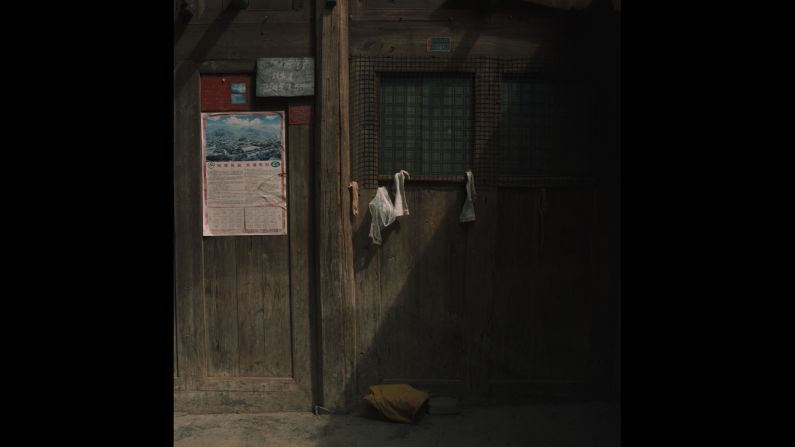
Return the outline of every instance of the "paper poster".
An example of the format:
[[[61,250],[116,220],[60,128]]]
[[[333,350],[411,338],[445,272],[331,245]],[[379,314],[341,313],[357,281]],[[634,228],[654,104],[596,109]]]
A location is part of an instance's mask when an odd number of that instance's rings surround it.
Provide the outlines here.
[[[283,235],[287,233],[286,154],[284,112],[236,112],[232,113],[202,113],[203,193],[203,235],[208,236]]]

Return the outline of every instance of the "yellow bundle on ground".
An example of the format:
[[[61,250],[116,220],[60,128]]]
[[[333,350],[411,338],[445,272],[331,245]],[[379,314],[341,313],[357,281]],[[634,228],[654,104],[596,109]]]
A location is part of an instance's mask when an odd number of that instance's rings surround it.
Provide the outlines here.
[[[419,410],[428,399],[429,397],[428,393],[418,390],[407,384],[390,384],[386,385],[377,385],[369,387],[369,392],[364,398],[387,418],[397,422],[411,423]]]

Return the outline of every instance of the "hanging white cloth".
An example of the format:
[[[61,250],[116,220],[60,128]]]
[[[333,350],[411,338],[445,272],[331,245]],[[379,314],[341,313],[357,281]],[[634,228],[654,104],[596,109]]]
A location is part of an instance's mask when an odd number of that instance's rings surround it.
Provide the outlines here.
[[[467,198],[463,206],[459,219],[460,222],[468,222],[476,220],[474,205],[474,201],[476,198],[476,193],[474,183],[474,176],[471,170],[466,171],[467,182],[466,186]]]
[[[393,186],[395,194],[395,202],[393,204],[386,187],[379,187],[376,192],[376,196],[370,201],[369,206],[371,217],[371,223],[369,235],[374,244],[381,245],[382,241],[381,235],[381,231],[395,221],[396,217],[409,214],[404,185],[404,180],[409,177],[409,173],[402,169],[394,175],[395,182]]]
[[[394,174],[394,180],[393,191],[395,195],[394,208],[394,212],[395,216],[409,215],[409,209],[406,200],[406,196],[404,186],[404,182],[405,178],[409,178],[409,174],[406,170],[401,170]]]
[[[381,245],[382,241],[381,234],[381,230],[391,224],[395,219],[394,208],[391,200],[385,187],[378,187],[376,195],[369,204],[369,209],[371,216],[371,223],[369,235],[374,244]]]

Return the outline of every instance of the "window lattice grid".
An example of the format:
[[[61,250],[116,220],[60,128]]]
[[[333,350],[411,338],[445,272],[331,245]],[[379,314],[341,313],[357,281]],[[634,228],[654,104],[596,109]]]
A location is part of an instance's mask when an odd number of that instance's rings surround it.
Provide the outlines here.
[[[504,77],[501,84],[501,101],[498,152],[498,175],[503,176],[523,175],[538,176],[550,175],[556,173],[556,150],[553,132],[553,120],[555,97],[555,85],[550,81],[541,79]]]
[[[350,60],[351,90],[351,158],[352,176],[364,188],[376,188],[380,180],[388,181],[397,169],[405,169],[412,174],[412,180],[465,182],[464,170],[473,168],[478,186],[515,185],[531,185],[535,180],[524,174],[500,174],[500,164],[510,165],[513,161],[503,159],[498,155],[502,129],[501,80],[524,75],[555,78],[556,61],[539,57],[506,59],[490,57],[459,58],[451,57],[353,56]],[[436,81],[451,76],[469,83],[469,103],[465,105],[463,96],[457,102],[455,83]],[[445,88],[450,89],[447,107],[452,100],[451,118],[445,122]],[[424,103],[418,89],[426,89],[430,98]],[[405,88],[389,84],[394,79],[401,79]],[[422,117],[437,113],[436,120],[427,120]],[[404,112],[398,113],[394,105],[399,101]],[[464,121],[469,123],[469,131],[462,133]],[[433,112],[436,105],[441,105],[443,109]],[[434,96],[433,89],[443,91]],[[398,140],[394,135],[399,132],[402,139]],[[424,152],[423,147],[434,148]]]
[[[405,169],[414,175],[462,175],[470,166],[472,146],[472,101],[473,83],[471,77],[457,75],[385,75],[380,77],[380,116],[379,175],[389,175],[401,169]]]

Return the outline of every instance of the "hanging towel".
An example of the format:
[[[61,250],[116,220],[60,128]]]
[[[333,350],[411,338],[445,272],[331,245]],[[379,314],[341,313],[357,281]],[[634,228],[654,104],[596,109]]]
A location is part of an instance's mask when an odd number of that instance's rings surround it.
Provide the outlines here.
[[[467,198],[463,206],[459,219],[460,222],[468,222],[476,220],[474,205],[474,201],[476,198],[476,193],[474,183],[474,176],[471,170],[466,171],[467,182],[466,186]]]
[[[381,234],[381,230],[391,224],[395,219],[394,207],[385,187],[378,187],[376,195],[369,204],[369,209],[371,216],[371,223],[369,236],[375,244],[380,245],[382,241]]]
[[[409,215],[409,209],[406,200],[406,196],[404,186],[404,180],[409,177],[409,173],[405,170],[401,170],[394,174],[394,192],[395,196],[394,207],[394,212],[395,216]]]

